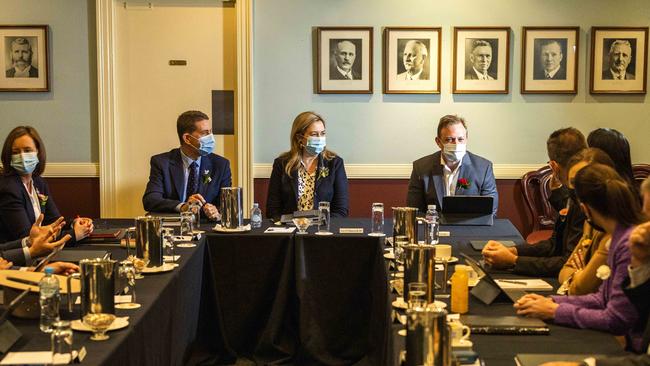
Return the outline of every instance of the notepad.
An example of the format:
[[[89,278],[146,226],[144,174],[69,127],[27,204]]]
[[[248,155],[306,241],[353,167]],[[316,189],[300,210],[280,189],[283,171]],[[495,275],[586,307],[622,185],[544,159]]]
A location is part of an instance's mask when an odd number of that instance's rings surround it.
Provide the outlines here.
[[[515,279],[495,279],[495,282],[503,289],[517,289],[529,291],[552,291],[553,287],[547,282],[541,279],[521,279],[517,278]]]
[[[296,227],[269,227],[263,232],[266,233],[292,233],[295,231]]]

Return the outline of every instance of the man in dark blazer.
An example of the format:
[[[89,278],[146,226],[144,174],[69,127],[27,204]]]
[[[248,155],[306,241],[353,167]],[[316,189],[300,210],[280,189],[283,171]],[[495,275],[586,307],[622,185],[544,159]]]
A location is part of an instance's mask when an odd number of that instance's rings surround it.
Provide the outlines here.
[[[493,214],[496,214],[498,206],[498,197],[492,163],[486,159],[466,151],[467,133],[466,124],[463,118],[453,115],[448,115],[441,118],[437,130],[436,144],[442,150],[414,161],[407,194],[407,206],[416,207],[419,211],[426,212],[428,204],[435,204],[438,210],[442,209],[442,197],[452,195],[480,195],[493,197]],[[463,184],[463,178],[467,183]]]
[[[356,57],[356,48],[355,44],[347,40],[342,40],[336,44],[333,54],[334,62],[330,64],[330,80],[361,80],[361,75],[355,70],[354,65]]]
[[[534,80],[566,80],[566,67],[563,63],[563,56],[562,47],[557,39],[548,39],[546,40],[542,40],[539,53],[536,57],[536,61],[534,64]]]
[[[151,212],[176,212],[187,211],[191,202],[198,202],[202,207],[204,214],[210,219],[218,219],[219,213],[220,188],[231,186],[231,172],[228,160],[222,157],[212,153],[214,146],[214,138],[208,116],[200,111],[186,111],[177,118],[177,133],[181,146],[168,152],[153,156],[150,162],[150,176],[143,198],[143,205],[145,210]]]
[[[609,64],[607,68],[603,68],[602,77],[603,80],[635,80],[635,75],[631,73],[627,72],[627,68],[632,60],[632,48],[630,42],[627,40],[615,40],[610,47],[608,61],[609,59]]]
[[[526,244],[521,244],[511,248],[507,248],[497,241],[489,241],[483,250],[483,255],[486,263],[497,269],[512,269],[515,273],[523,275],[545,277],[552,277],[557,275],[581,238],[585,217],[575,197],[570,197],[567,202],[566,213],[562,212],[556,222],[553,233],[550,239],[539,242],[534,245]],[[587,144],[583,134],[575,128],[563,128],[552,133],[547,140],[547,151],[554,177],[558,179],[565,188],[567,185],[568,163],[572,156],[586,148]],[[561,193],[562,188],[558,188],[554,193]]]
[[[11,43],[11,50],[12,67],[6,70],[6,77],[11,78],[21,77],[38,78],[38,69],[32,65],[32,60],[33,52],[30,44],[28,40],[22,37],[14,39]]]

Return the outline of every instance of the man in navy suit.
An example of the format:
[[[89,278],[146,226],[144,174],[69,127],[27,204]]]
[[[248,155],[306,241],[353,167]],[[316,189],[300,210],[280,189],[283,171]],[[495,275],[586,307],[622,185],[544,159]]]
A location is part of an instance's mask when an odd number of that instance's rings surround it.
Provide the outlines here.
[[[177,132],[180,143],[180,148],[176,148],[168,152],[152,156],[150,163],[151,168],[149,180],[143,198],[144,210],[151,212],[182,212],[188,209],[190,203],[197,202],[201,204],[204,214],[210,219],[217,219],[219,215],[218,208],[221,188],[231,186],[231,172],[228,160],[213,153],[215,142],[208,116],[200,111],[186,111],[177,118]]]
[[[435,140],[441,151],[437,152],[414,161],[413,168],[408,188],[407,203],[408,207],[415,207],[425,213],[428,204],[435,204],[438,210],[442,210],[442,197],[456,195],[477,195],[494,197],[492,214],[496,214],[498,203],[498,194],[491,161],[466,151],[467,135],[466,123],[463,118],[453,115],[446,115],[440,119]]]

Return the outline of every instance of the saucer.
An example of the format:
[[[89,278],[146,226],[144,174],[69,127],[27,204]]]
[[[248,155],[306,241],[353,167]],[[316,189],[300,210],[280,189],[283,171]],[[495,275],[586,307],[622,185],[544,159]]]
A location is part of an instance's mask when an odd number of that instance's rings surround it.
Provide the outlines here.
[[[219,232],[222,233],[239,233],[251,231],[251,228],[250,224],[245,225],[234,229],[224,228],[221,224],[217,224],[213,227],[213,231]]]
[[[382,256],[386,259],[393,260],[395,259],[395,255],[392,253],[386,253]]]
[[[366,235],[370,236],[379,237],[384,237],[387,235],[383,233],[369,233]]]
[[[191,242],[183,242],[185,243],[180,243],[175,245],[175,247],[180,248],[193,248],[197,246],[197,245]]]
[[[161,266],[153,267],[144,267],[141,271],[141,273],[145,273],[149,274],[156,273],[160,273],[172,271],[174,268],[173,264],[169,263],[165,263]]]
[[[129,320],[128,322],[129,316],[125,317],[116,317],[112,324],[111,324],[107,330],[108,331],[123,329],[129,325]],[[82,322],[81,320],[77,319],[70,322],[72,330],[87,332],[92,332],[92,329]]]
[[[471,350],[473,346],[473,342],[469,340],[461,340],[457,342],[452,342],[452,348],[457,349],[469,349]]]
[[[402,297],[398,297],[395,301],[392,302],[392,306],[398,309],[402,309],[404,310],[408,309],[408,303],[404,302],[403,298]],[[435,300],[433,304],[429,304],[429,306],[432,305],[440,309],[445,309],[447,306],[447,304],[443,302]]]
[[[319,231],[315,232],[315,235],[326,236],[333,235],[333,233],[331,232],[326,231],[320,232],[322,231]]]
[[[453,256],[448,259],[450,260],[447,260],[448,265],[449,264],[458,262],[460,260],[456,257]],[[436,258],[436,262],[438,263],[442,263],[443,262],[442,259],[438,258]]]

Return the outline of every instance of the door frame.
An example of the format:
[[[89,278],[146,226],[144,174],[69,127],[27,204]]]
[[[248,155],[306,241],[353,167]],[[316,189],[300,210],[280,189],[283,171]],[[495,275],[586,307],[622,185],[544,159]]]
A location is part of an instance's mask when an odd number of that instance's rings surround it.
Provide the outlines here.
[[[116,217],[117,209],[117,201],[116,197],[117,187],[116,167],[119,163],[118,154],[120,144],[115,118],[118,108],[116,99],[115,24],[115,11],[118,6],[124,5],[124,1],[112,0],[96,0],[98,104],[99,172],[100,194],[100,216],[106,218]],[[253,135],[253,95],[252,91],[253,79],[252,54],[253,36],[252,32],[253,18],[253,0],[238,0],[235,5],[236,9],[237,49],[237,60],[236,121],[238,134],[237,139],[238,181],[243,190],[243,207],[252,207],[253,196]]]

